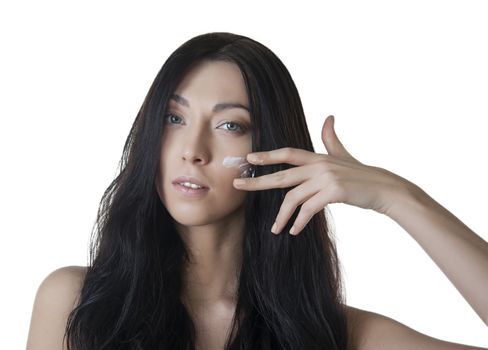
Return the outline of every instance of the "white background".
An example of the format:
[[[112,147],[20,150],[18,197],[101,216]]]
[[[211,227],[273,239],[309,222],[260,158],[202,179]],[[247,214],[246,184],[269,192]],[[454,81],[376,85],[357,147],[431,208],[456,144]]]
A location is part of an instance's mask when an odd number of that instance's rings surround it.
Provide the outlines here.
[[[1,133],[0,230],[2,237],[0,319],[3,349],[19,349],[25,347],[35,293],[42,280],[53,270],[66,265],[87,265],[89,236],[103,192],[114,177],[126,137],[152,81],[170,53],[191,37],[211,31],[226,31],[249,36],[273,50],[287,66],[300,92],[316,151],[326,153],[319,134],[326,115],[335,114],[337,132],[347,149],[363,163],[383,167],[417,184],[483,238],[488,241],[486,166],[488,103],[487,3],[483,1],[382,1],[326,3],[319,5],[261,1],[229,2],[123,2],[11,1],[0,4],[0,101]],[[488,347],[487,327],[424,251],[397,223],[378,213],[343,204],[330,204],[344,270],[349,305],[384,314],[432,337],[472,345]]]

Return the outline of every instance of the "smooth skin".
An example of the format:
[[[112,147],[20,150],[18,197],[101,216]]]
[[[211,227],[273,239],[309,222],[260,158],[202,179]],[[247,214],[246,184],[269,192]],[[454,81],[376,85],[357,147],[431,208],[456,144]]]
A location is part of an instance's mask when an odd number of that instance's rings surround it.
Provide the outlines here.
[[[323,124],[322,139],[329,155],[322,155],[302,150],[287,148],[258,153],[263,160],[262,164],[291,163],[297,167],[265,176],[245,179],[246,184],[237,188],[243,190],[254,191],[280,187],[285,188],[298,185],[294,190],[289,191],[277,216],[277,233],[286,225],[297,205],[303,204],[294,224],[297,235],[314,214],[330,203],[340,202],[383,213],[397,222],[415,239],[447,276],[488,327],[488,244],[416,185],[386,170],[362,164],[352,157],[339,140],[333,128],[333,118],[329,116]],[[35,298],[27,344],[27,350],[67,349],[63,336],[69,312],[75,307],[87,267],[67,266],[56,270],[49,274],[40,285]],[[388,317],[376,313],[347,306],[347,315],[349,323],[349,350],[463,350],[488,349],[443,341],[418,332]]]

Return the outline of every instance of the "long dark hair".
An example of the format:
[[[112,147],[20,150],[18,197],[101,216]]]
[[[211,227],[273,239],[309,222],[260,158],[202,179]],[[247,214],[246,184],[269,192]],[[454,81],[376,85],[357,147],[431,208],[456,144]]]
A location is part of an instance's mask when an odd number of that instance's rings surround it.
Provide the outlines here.
[[[297,89],[287,69],[278,57],[264,45],[247,37],[224,32],[215,32],[197,36],[184,43],[169,56],[154,80],[130,130],[119,165],[118,174],[102,196],[90,243],[90,259],[77,305],[69,315],[65,334],[69,349],[83,350],[106,349],[194,349],[196,327],[180,299],[182,267],[188,260],[189,254],[155,188],[155,179],[157,175],[164,115],[171,95],[186,72],[201,60],[221,60],[237,64],[243,76],[248,94],[252,127],[252,151],[265,151],[285,147],[299,148],[314,151]],[[323,211],[316,213],[298,237],[287,234],[298,213],[300,205],[280,235],[273,235],[270,230],[288,189],[276,189],[248,192],[245,204],[245,233],[242,249],[242,265],[239,276],[236,310],[225,349],[346,349],[348,329],[341,273],[332,231]],[[287,163],[256,167],[256,177],[289,168]]]

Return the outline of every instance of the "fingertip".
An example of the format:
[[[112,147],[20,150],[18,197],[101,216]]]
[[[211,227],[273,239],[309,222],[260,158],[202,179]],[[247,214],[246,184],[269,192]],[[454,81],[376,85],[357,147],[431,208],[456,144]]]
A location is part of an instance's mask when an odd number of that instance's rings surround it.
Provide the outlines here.
[[[245,184],[245,180],[241,178],[237,178],[233,180],[233,185],[236,186],[244,185]]]
[[[326,118],[329,119],[330,117],[331,121],[331,125],[334,126],[334,115],[330,115]]]

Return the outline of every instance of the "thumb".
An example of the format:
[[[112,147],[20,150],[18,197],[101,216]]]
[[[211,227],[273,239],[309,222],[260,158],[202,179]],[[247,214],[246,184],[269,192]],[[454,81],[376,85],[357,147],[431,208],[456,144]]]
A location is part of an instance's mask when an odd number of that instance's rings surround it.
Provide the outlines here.
[[[338,137],[335,131],[334,125],[335,119],[333,115],[329,115],[326,119],[323,125],[322,130],[322,140],[326,148],[328,154],[334,156],[341,158],[347,158],[352,159],[358,162],[346,149],[341,142]]]

